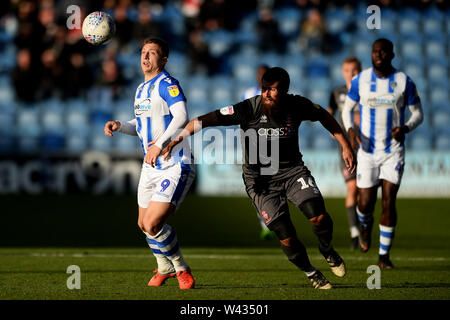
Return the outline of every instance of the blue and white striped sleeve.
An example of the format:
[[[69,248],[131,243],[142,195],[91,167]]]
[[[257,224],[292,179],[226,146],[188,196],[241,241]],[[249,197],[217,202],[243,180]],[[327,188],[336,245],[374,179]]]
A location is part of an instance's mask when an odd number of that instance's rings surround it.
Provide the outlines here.
[[[120,123],[120,127],[118,131],[125,134],[130,135],[137,136],[136,125],[137,127],[137,122],[136,118],[125,122],[119,121]]]
[[[161,97],[165,100],[169,108],[176,103],[181,101],[186,102],[186,98],[182,89],[178,81],[174,79],[166,78],[161,81],[159,87],[159,93]],[[168,79],[168,81],[165,80]]]
[[[359,84],[360,74],[358,74],[352,79],[351,83],[351,87],[349,91],[348,92],[347,96],[353,100],[354,101],[358,102],[360,101],[359,88]]]
[[[424,117],[420,99],[418,94],[417,89],[413,81],[408,77],[407,78],[405,89],[405,101],[411,113],[411,116],[405,124],[409,128],[410,132],[420,125],[423,121]]]

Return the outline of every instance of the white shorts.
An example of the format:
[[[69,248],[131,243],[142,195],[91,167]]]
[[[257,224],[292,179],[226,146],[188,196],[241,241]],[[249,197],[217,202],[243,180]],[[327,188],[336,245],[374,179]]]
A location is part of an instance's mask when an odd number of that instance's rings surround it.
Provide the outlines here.
[[[404,149],[400,151],[391,153],[379,152],[372,154],[366,152],[360,148],[357,154],[357,187],[362,188],[369,188],[378,185],[381,180],[386,180],[394,184],[399,185],[403,174],[405,153]]]
[[[171,202],[176,206],[180,205],[189,189],[195,177],[195,171],[194,167],[186,164],[177,163],[173,166],[159,170],[147,165],[143,164],[141,171],[137,194],[138,200],[138,205],[143,208],[147,208],[150,202],[150,201],[163,202]]]

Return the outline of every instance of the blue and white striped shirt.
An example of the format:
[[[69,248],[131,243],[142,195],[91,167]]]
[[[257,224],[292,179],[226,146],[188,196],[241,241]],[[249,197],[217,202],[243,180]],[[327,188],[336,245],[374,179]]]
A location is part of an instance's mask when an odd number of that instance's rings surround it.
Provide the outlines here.
[[[394,128],[405,124],[405,112],[407,106],[420,106],[420,100],[414,82],[404,73],[395,69],[388,77],[381,78],[376,75],[372,67],[364,70],[352,79],[351,87],[346,97],[359,104],[360,118],[360,136],[363,150],[370,153],[379,152],[389,153],[403,149],[404,145],[394,139],[390,130]],[[347,122],[346,129],[349,127]]]
[[[155,77],[139,85],[136,91],[134,106],[134,110],[136,123],[136,131],[138,136],[145,156],[148,147],[148,143],[161,137],[171,122],[173,117],[170,111],[171,106],[181,101],[186,102],[186,99],[178,81],[165,71],[163,71]],[[157,169],[162,169],[171,166],[175,163],[180,162],[184,163],[185,158],[182,148],[171,155],[166,161],[162,161],[161,155],[157,160]]]

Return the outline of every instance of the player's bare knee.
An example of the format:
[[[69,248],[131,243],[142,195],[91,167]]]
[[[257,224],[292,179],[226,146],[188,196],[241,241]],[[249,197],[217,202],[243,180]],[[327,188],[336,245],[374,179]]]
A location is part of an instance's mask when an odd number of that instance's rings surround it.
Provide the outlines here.
[[[373,212],[374,207],[371,203],[362,201],[359,201],[358,204],[358,210],[362,213],[368,213]]]
[[[155,236],[161,229],[160,225],[156,223],[151,221],[151,222],[143,224],[143,231],[151,235],[151,236]]]
[[[286,247],[291,247],[292,238],[290,237],[282,240],[280,240],[280,242],[281,244]]]
[[[321,225],[323,220],[324,220],[326,216],[325,214],[321,214],[321,215],[311,218],[309,220],[313,225],[317,226]]]

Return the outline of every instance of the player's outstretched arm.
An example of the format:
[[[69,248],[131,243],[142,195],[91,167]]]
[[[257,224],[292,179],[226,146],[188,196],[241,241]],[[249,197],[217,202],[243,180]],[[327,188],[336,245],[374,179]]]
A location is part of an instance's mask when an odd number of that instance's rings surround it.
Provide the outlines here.
[[[135,118],[131,120],[126,122],[117,121],[119,120],[113,121],[109,121],[105,124],[104,131],[105,135],[109,136],[113,136],[112,132],[118,131],[128,135],[132,135],[137,136],[136,127],[137,122]]]
[[[321,108],[321,115],[319,120],[324,127],[332,134],[334,138],[338,141],[342,148],[342,156],[347,168],[352,174],[356,168],[356,158],[350,143],[338,123],[328,112]]]
[[[113,132],[118,131],[121,125],[120,121],[109,121],[105,124],[104,129],[104,134],[107,136],[113,136]]]
[[[181,132],[179,136],[173,140],[163,149],[162,153],[164,156],[164,161],[169,156],[173,148],[178,144],[185,138],[192,135],[206,127],[215,126],[219,125],[220,123],[215,111],[206,114],[198,117],[190,121]]]
[[[358,103],[358,101],[355,101],[348,96],[347,96],[345,100],[344,106],[342,112],[342,119],[345,129],[348,133],[349,140],[351,145],[354,150],[358,149],[361,142],[359,137],[355,130],[354,131],[353,124],[351,118],[351,112],[352,114],[354,108]]]

